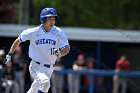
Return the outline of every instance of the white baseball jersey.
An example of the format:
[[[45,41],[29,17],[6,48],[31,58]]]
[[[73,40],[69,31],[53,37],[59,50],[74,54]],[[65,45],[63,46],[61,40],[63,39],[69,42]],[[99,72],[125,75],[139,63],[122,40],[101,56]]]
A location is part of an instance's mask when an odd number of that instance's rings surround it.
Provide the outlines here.
[[[60,49],[60,50],[66,47],[70,47],[69,46],[68,40],[64,32],[59,28],[55,26],[53,26],[51,30],[48,32],[46,32],[42,26],[41,24],[40,26],[32,28],[27,29],[22,32],[19,36],[18,39],[22,42],[27,41],[25,40],[30,40],[29,51],[29,56],[32,60],[40,62],[42,64],[47,64],[51,65],[55,63],[57,57],[56,56],[54,53],[54,49]]]

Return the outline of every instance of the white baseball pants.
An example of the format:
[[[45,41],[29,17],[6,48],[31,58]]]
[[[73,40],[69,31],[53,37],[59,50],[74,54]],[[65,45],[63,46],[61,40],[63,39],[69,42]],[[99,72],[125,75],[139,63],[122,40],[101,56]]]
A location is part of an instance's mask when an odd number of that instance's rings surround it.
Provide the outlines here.
[[[47,93],[50,87],[50,79],[53,72],[53,66],[52,66],[49,68],[43,66],[43,64],[38,64],[33,61],[31,61],[29,68],[30,73],[31,75],[34,79],[34,80],[30,88],[27,93],[37,93],[38,90],[43,91],[41,92]]]

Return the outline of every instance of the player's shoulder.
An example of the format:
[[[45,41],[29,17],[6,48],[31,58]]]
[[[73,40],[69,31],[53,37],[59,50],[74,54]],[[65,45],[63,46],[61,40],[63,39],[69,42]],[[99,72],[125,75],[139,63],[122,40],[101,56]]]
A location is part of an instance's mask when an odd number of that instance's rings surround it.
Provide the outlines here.
[[[64,32],[60,27],[54,26],[54,32],[59,34],[60,35],[64,33]]]
[[[62,32],[63,31],[60,27],[56,26],[54,26],[55,30],[59,32]]]
[[[33,26],[35,27],[28,28],[23,31],[23,32],[32,33],[38,31],[38,28],[39,30],[40,26]]]

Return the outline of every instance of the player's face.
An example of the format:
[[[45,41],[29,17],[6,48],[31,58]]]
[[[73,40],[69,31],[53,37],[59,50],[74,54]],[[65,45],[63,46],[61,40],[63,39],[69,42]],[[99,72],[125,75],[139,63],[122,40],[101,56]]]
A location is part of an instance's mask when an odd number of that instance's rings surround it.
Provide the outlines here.
[[[50,16],[52,17],[48,17],[46,20],[46,21],[45,25],[48,26],[53,26],[55,23],[55,18],[56,20],[55,16]]]
[[[51,26],[54,26],[56,18],[54,17],[56,16],[52,16],[47,18],[45,23],[44,24],[44,29],[47,31],[51,31],[49,30],[53,27]]]

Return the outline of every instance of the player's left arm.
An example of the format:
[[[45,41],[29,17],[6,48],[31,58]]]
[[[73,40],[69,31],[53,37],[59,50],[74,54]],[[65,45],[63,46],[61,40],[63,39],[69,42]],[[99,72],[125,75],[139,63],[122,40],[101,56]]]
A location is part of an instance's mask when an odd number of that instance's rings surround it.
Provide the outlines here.
[[[68,46],[60,50],[61,56],[63,56],[67,55],[70,51],[70,47]]]
[[[59,49],[61,56],[63,56],[67,55],[70,51],[70,47],[67,36],[66,36],[64,32],[62,30],[61,35],[59,41]]]

